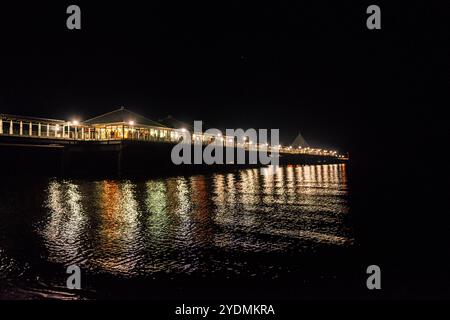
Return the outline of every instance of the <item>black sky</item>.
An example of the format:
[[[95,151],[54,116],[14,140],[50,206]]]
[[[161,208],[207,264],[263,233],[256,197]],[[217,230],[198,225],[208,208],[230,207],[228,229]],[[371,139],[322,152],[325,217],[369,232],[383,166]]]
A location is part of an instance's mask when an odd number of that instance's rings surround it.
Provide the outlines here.
[[[404,4],[379,3],[382,10],[382,30],[371,31],[366,28],[366,9],[370,2],[328,1],[275,2],[269,5],[257,4],[244,6],[236,2],[186,4],[128,1],[124,2],[77,2],[82,11],[82,31],[66,30],[66,9],[70,2],[52,4],[43,2],[2,6],[0,19],[1,53],[0,112],[70,119],[75,116],[85,119],[124,105],[130,109],[156,120],[169,114],[184,120],[203,120],[213,126],[228,127],[280,128],[283,142],[288,144],[300,130],[311,144],[338,148],[343,151],[360,152],[366,142],[381,144],[377,137],[403,140],[400,136],[380,132],[422,119],[434,120],[433,107],[440,105],[448,85],[446,11],[437,3],[411,1]]]

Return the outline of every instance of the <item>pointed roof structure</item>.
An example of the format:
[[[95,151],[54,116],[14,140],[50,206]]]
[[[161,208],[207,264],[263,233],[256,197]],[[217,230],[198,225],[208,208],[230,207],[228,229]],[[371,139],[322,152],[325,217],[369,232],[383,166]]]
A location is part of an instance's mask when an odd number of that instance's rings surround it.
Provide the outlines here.
[[[193,129],[192,125],[188,124],[188,123],[181,121],[175,118],[170,115],[167,116],[167,117],[158,120],[160,123],[168,127],[176,129],[183,129],[183,128],[192,132],[194,130]]]
[[[298,135],[292,143],[291,146],[295,148],[296,148],[300,147],[305,148],[309,147],[309,145],[304,138],[300,132],[299,133]]]
[[[158,127],[166,127],[165,125],[149,119],[136,113],[122,107],[118,109],[101,115],[90,119],[83,122],[83,124],[89,125],[106,124],[123,124],[128,125],[131,121],[135,125],[151,126]]]

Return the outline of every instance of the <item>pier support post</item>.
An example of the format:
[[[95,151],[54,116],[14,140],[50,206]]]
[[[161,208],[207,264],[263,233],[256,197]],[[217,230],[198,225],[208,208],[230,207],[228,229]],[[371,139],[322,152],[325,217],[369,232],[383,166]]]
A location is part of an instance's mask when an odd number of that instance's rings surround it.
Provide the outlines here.
[[[20,121],[19,134],[19,135],[23,135],[23,123],[24,122]]]
[[[0,119],[0,134],[3,134],[3,121],[4,120]]]
[[[51,136],[50,135],[50,124],[47,124],[47,137]]]
[[[9,134],[12,135],[13,135],[13,131],[14,133],[13,128],[13,122],[11,119],[10,121]]]
[[[41,123],[38,123],[38,135],[40,138],[41,134]]]
[[[29,122],[29,136],[32,136],[32,122]]]

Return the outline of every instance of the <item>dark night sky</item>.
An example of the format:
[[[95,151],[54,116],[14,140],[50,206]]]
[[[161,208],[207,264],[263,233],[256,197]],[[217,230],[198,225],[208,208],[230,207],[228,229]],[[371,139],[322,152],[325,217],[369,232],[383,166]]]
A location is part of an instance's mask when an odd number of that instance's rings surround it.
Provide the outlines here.
[[[306,1],[288,4],[256,5],[243,6],[227,1],[220,4],[176,4],[162,5],[129,2],[77,3],[82,8],[82,31],[68,31],[65,26],[67,3],[2,6],[0,19],[1,49],[0,112],[70,119],[75,116],[85,119],[124,105],[130,109],[156,120],[169,114],[184,120],[203,120],[213,126],[229,127],[281,128],[282,142],[289,143],[299,130],[313,144],[338,148],[343,151],[359,152],[366,141],[380,143],[378,137],[385,131],[415,120],[436,116],[429,109],[441,103],[442,93],[448,87],[448,76],[445,61],[448,57],[448,43],[445,25],[445,10],[433,3],[408,2],[408,6],[379,3],[382,10],[382,30],[370,31],[365,27],[369,2],[331,1]],[[390,140],[401,139],[386,133]]]

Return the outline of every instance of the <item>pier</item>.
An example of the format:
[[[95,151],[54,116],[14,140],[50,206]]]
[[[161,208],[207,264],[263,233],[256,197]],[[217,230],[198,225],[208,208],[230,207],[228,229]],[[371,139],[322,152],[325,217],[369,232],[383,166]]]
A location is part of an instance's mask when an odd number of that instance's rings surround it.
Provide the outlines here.
[[[4,114],[0,114],[0,147],[2,168],[8,168],[5,173],[23,173],[65,175],[138,175],[147,173],[167,171],[187,171],[206,170],[220,165],[183,165],[177,166],[172,163],[170,156],[173,146],[181,141],[190,128],[170,126],[151,120],[122,107],[113,111],[85,121],[74,119],[70,121]],[[221,143],[225,149],[244,149],[247,157],[250,151],[278,152],[281,164],[338,163],[349,160],[344,156],[334,151],[308,147],[304,147],[261,145],[248,139],[238,140],[234,137],[201,133],[191,133],[191,144],[200,143],[204,147],[212,143]],[[243,165],[227,165],[227,170]]]

